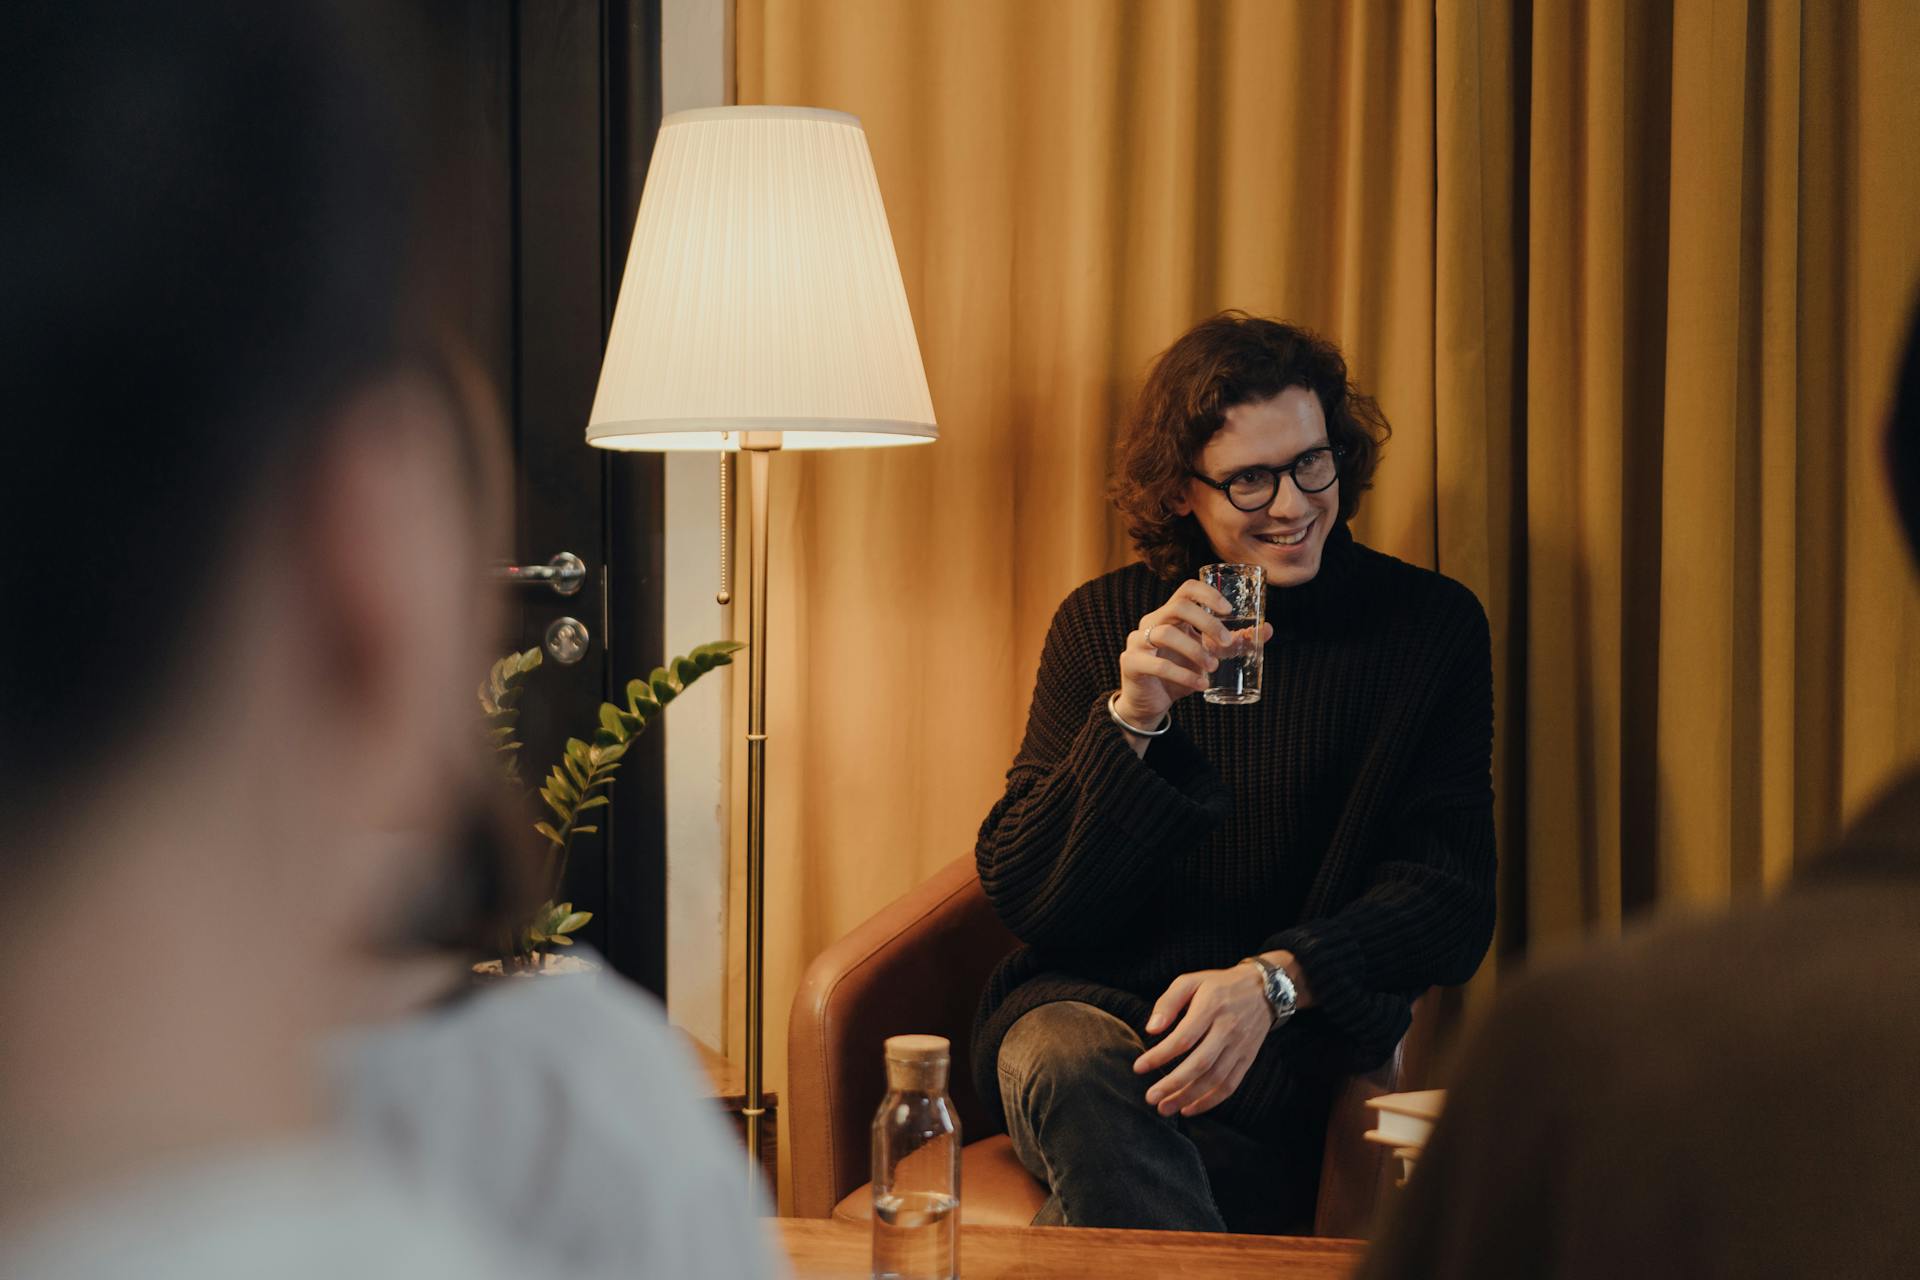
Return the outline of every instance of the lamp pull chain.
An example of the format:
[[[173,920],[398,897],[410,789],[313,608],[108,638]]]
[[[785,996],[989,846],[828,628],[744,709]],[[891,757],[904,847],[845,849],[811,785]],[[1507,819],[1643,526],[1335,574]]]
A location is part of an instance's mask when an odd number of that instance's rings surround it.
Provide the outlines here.
[[[716,596],[716,602],[724,607],[731,604],[730,573],[731,569],[730,548],[729,454],[722,452],[717,455],[719,471],[719,560],[720,586]]]

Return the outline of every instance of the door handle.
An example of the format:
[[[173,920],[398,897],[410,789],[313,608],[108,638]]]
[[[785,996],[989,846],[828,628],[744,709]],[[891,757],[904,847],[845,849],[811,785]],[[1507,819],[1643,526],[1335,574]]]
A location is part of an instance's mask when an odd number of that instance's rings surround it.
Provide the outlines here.
[[[496,567],[494,580],[508,584],[549,585],[557,595],[570,596],[580,591],[586,577],[586,566],[578,557],[569,552],[561,552],[544,565],[506,565]]]

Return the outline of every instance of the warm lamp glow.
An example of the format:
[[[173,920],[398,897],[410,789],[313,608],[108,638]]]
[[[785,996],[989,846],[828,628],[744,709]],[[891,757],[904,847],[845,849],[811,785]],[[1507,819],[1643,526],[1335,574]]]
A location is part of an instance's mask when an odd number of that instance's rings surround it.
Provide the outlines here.
[[[928,387],[871,157],[858,119],[835,111],[781,107],[733,107],[679,112],[663,121],[651,162],[586,436],[595,447],[634,450],[736,450],[741,432],[779,433],[782,450],[924,443],[938,435]]]

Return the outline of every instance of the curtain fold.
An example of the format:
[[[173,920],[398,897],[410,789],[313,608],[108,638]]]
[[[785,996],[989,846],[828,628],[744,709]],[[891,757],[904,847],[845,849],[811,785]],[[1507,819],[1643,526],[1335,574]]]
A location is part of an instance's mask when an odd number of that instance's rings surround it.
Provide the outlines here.
[[[1757,893],[1776,883],[1920,743],[1920,599],[1875,468],[1892,360],[1920,272],[1920,98],[1910,88],[1920,9],[1894,0],[1727,0],[1289,4],[1228,0],[737,0],[739,100],[848,109],[867,125],[942,429],[931,449],[775,457],[767,966],[770,1080],[783,1080],[785,1008],[807,960],[886,901],[969,849],[1018,741],[1047,619],[1066,591],[1130,555],[1104,494],[1111,443],[1149,359],[1200,316],[1230,306],[1310,324],[1337,340],[1396,428],[1355,533],[1370,545],[1460,578],[1488,607],[1496,646],[1503,958],[1611,932],[1637,912]]]

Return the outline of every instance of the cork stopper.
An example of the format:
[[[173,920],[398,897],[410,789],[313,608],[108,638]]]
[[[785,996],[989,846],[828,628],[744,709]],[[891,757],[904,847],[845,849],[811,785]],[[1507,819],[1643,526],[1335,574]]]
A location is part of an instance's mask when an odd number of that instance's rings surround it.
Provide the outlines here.
[[[950,1041],[945,1037],[930,1035],[898,1035],[885,1040],[885,1054],[888,1088],[892,1090],[942,1094],[947,1088],[950,1059]]]

